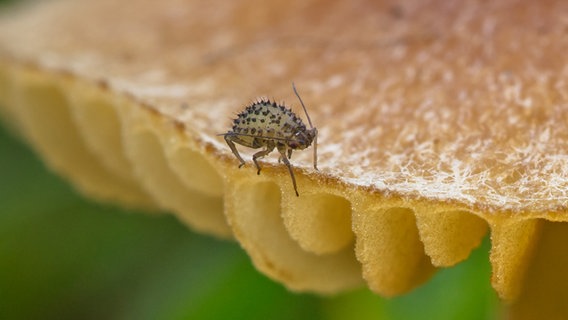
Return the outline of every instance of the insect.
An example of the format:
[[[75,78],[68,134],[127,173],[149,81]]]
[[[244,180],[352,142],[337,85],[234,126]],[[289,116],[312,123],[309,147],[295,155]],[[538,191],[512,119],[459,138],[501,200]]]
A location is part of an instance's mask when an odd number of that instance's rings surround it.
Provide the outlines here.
[[[299,196],[295,177],[289,160],[292,155],[293,150],[302,150],[308,147],[314,142],[313,165],[317,171],[317,129],[313,126],[305,106],[293,83],[293,91],[300,101],[310,126],[309,130],[299,117],[289,108],[266,99],[258,100],[247,107],[234,119],[232,130],[222,135],[235,156],[240,161],[239,168],[243,166],[245,162],[236,148],[235,143],[254,149],[265,148],[255,153],[252,158],[259,175],[261,170],[258,159],[265,157],[276,148],[280,154],[279,161],[283,162],[287,167],[291,177],[296,196]]]

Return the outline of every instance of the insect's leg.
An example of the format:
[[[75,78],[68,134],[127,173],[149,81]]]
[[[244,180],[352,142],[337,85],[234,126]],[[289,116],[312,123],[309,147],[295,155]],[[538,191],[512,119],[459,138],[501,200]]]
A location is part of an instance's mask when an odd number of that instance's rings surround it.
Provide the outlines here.
[[[288,152],[288,159],[291,159],[292,151],[293,151],[292,149],[288,149],[287,154]],[[278,159],[278,162],[281,163],[282,161],[282,157],[281,155]]]
[[[265,149],[258,152],[253,155],[253,161],[257,168],[257,174],[260,175],[261,168],[257,160],[259,158],[261,158],[269,154],[274,148],[274,146],[268,145]]]
[[[287,150],[284,148],[278,148],[279,153],[280,152],[282,160],[287,167],[289,172],[290,173],[293,185],[296,195],[297,196],[299,196],[298,189],[297,191],[297,186],[294,174],[290,163],[286,155]]]
[[[241,168],[245,163],[244,159],[241,157],[234,143],[231,138],[233,137],[232,135],[228,134],[224,136],[225,140],[235,156],[236,156],[239,161],[240,161],[239,168]]]
[[[314,139],[314,151],[313,155],[314,167],[315,170],[320,170],[317,167],[317,137],[318,133],[316,128],[314,128],[315,132]]]

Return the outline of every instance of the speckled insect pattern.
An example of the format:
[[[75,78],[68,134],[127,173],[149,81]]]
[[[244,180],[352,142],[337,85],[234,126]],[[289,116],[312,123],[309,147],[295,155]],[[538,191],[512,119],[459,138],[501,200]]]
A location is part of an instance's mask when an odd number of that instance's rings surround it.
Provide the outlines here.
[[[261,170],[258,159],[265,157],[276,148],[280,154],[279,160],[286,165],[290,174],[296,195],[299,196],[295,177],[289,160],[292,155],[293,150],[302,150],[314,143],[314,153],[313,157],[314,167],[317,171],[317,130],[313,125],[302,100],[293,84],[293,89],[303,108],[310,126],[309,130],[301,119],[289,108],[267,99],[261,99],[249,105],[234,119],[232,130],[222,134],[231,150],[240,162],[239,168],[246,164],[237,149],[235,144],[239,144],[253,149],[264,148],[253,155],[253,161],[257,169],[257,175]]]

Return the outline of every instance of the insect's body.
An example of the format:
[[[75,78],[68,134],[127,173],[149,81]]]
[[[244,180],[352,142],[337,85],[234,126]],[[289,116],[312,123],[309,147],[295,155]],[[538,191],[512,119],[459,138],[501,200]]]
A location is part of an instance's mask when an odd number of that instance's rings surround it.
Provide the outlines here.
[[[227,132],[226,136],[234,135],[233,141],[242,145],[252,148],[259,148],[267,145],[268,142],[273,141],[279,144],[284,144],[299,140],[291,149],[298,149],[299,146],[307,147],[312,143],[314,136],[308,133],[306,127],[300,118],[295,115],[290,109],[267,100],[260,100],[247,107],[234,121],[232,131]]]
[[[280,154],[280,160],[286,164],[291,175],[296,195],[298,195],[295,178],[290,164],[288,160],[291,156],[293,150],[301,150],[310,146],[314,140],[317,147],[317,129],[312,127],[309,130],[299,117],[295,115],[293,111],[283,106],[268,100],[259,100],[249,106],[238,115],[237,119],[234,120],[232,130],[223,134],[227,143],[240,162],[239,167],[243,166],[245,162],[237,151],[235,143],[255,149],[260,148],[265,148],[254,154],[253,159],[259,174],[261,169],[256,159],[266,156],[276,148]],[[317,150],[314,146],[314,168],[317,168]],[[308,120],[311,127],[311,122],[308,116]],[[297,93],[294,86],[294,91]]]

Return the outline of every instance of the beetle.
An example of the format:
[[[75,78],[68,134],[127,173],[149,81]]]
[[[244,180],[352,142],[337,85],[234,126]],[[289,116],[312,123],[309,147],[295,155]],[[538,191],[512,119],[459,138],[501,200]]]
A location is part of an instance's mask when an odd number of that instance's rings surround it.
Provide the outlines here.
[[[252,159],[257,169],[257,174],[260,175],[261,168],[257,160],[271,153],[276,148],[280,154],[279,161],[284,163],[287,167],[291,177],[296,196],[299,196],[295,177],[289,160],[294,150],[302,150],[307,148],[314,142],[313,165],[317,171],[317,128],[313,127],[312,123],[306,108],[293,82],[292,84],[293,90],[300,102],[307,118],[310,128],[308,129],[301,119],[290,108],[267,99],[260,99],[246,107],[233,121],[232,129],[222,135],[236,158],[240,161],[239,169],[246,163],[239,153],[235,144],[239,144],[253,149],[264,148],[253,155]]]

